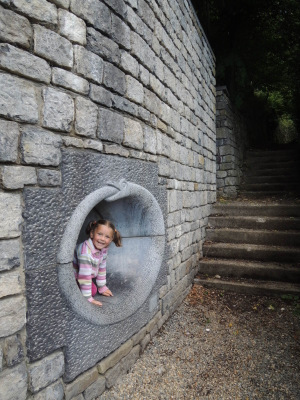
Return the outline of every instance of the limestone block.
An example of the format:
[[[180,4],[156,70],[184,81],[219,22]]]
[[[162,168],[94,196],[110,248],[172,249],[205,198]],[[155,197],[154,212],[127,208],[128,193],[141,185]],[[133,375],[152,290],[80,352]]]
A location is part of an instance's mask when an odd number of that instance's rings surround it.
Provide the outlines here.
[[[4,240],[0,241],[0,251],[2,255],[0,265],[0,271],[10,270],[11,269],[20,266],[20,245],[19,240]],[[2,208],[2,203],[1,205],[1,210]]]
[[[138,116],[138,106],[134,103],[130,101],[122,96],[113,95],[113,106],[117,109],[133,115],[136,116]]]
[[[62,182],[61,172],[60,171],[45,169],[39,169],[38,172],[38,184],[41,186],[52,186],[50,187],[60,186]]]
[[[0,298],[11,295],[21,293],[22,289],[20,283],[20,272],[17,270],[13,270],[8,272],[4,272],[0,274]]]
[[[27,373],[25,364],[20,365],[13,368],[9,368],[3,371],[0,375],[1,398],[4,400],[25,400],[27,396]]]
[[[19,131],[17,123],[3,120],[0,120],[0,161],[10,161],[14,162],[17,161],[18,153],[18,149]]]
[[[35,123],[38,121],[38,107],[37,98],[34,86],[31,83],[19,78],[5,74],[0,74],[0,115],[24,122]]]
[[[130,73],[135,77],[138,78],[139,70],[139,65],[136,59],[131,56],[128,52],[123,50],[121,53],[121,67],[126,71]]]
[[[100,374],[104,374],[107,370],[113,367],[124,357],[130,352],[133,347],[133,345],[132,340],[129,340],[126,342],[115,351],[109,355],[109,356],[104,359],[97,365],[98,371]]]
[[[106,154],[110,154],[119,155],[122,157],[129,157],[129,153],[130,154],[128,150],[118,145],[114,144],[112,145],[104,144],[104,151]]]
[[[104,392],[106,387],[105,378],[101,376],[98,379],[88,387],[84,392],[84,400],[93,400],[97,398]]]
[[[65,400],[71,400],[77,395],[81,393],[86,389],[93,383],[98,380],[99,375],[96,366],[88,371],[82,374],[71,383],[65,385]]]
[[[126,84],[127,88],[126,93],[126,97],[135,102],[141,104],[143,103],[144,95],[143,85],[137,80],[128,74],[126,77]]]
[[[102,83],[103,75],[103,61],[100,57],[93,53],[87,50],[84,47],[77,45],[74,46],[75,60],[75,69],[77,73],[97,83]]]
[[[12,43],[16,43],[29,49],[32,36],[32,29],[29,21],[24,17],[19,15],[12,11],[4,9],[0,5],[0,40],[6,42]]]
[[[55,5],[50,3],[45,0],[32,0],[28,1],[20,0],[11,0],[10,2],[12,6],[22,13],[30,17],[42,22],[46,22],[52,24],[57,24],[57,9]]]
[[[120,53],[119,46],[112,40],[103,35],[91,27],[87,28],[87,44],[86,48],[92,52],[95,53],[111,62],[119,64],[120,59]]]
[[[11,367],[20,363],[24,358],[24,354],[22,345],[19,339],[18,335],[14,335],[5,339],[3,348],[3,352],[7,367]]]
[[[103,144],[99,141],[94,140],[90,139],[87,139],[83,141],[83,147],[88,149],[92,149],[101,152],[103,151]]]
[[[64,391],[62,383],[58,381],[53,384],[49,386],[45,389],[39,392],[31,397],[30,400],[62,400],[64,397]]]
[[[139,108],[138,106],[138,114],[139,118],[146,122],[150,122],[151,120],[151,115],[149,111],[144,108],[140,106]]]
[[[104,73],[103,82],[105,86],[112,89],[118,93],[124,96],[126,89],[125,74],[119,69],[113,65],[109,63],[105,63],[104,68]]]
[[[130,39],[130,28],[118,17],[114,14],[112,14],[112,30],[111,35],[114,41],[115,41],[123,47],[128,50],[130,50],[131,46]]]
[[[148,86],[150,82],[150,74],[148,70],[141,65],[139,65],[139,78],[142,83],[146,86]]]
[[[225,179],[225,186],[234,186],[239,184],[239,179],[236,177],[228,177],[226,178]]]
[[[27,52],[19,49],[15,47],[8,44],[0,44],[0,66],[5,69],[41,82],[50,83],[51,71],[49,64],[46,61]]]
[[[217,178],[221,179],[219,178],[225,178],[227,176],[227,172],[225,171],[217,171]]]
[[[170,190],[172,191],[168,191],[168,208],[169,212],[173,212],[177,210],[181,210],[183,206],[183,199],[182,192],[174,190]]]
[[[132,148],[140,150],[143,148],[143,130],[141,124],[137,121],[126,118],[125,119],[125,128],[123,144]]]
[[[73,14],[63,9],[59,9],[58,11],[59,31],[60,35],[65,37],[72,42],[74,42],[82,45],[86,45],[86,25],[84,21]]]
[[[68,9],[70,4],[70,0],[49,0],[53,3],[60,7],[62,7]]]
[[[43,89],[44,108],[43,111],[43,126],[61,131],[65,131],[70,132],[74,117],[74,103],[72,97],[66,94],[50,87]]]
[[[0,300],[0,337],[4,337],[9,336],[13,334],[22,329],[26,321],[26,311],[25,298],[22,296],[14,296],[6,298]]]
[[[73,137],[66,137],[61,140],[63,140],[63,144],[68,147],[71,146],[79,148],[83,148],[83,141],[84,140]]]
[[[0,234],[1,238],[11,238],[18,237],[21,233],[20,229],[20,225],[22,221],[21,211],[22,211],[20,194],[17,194],[0,192],[0,206],[1,210],[0,219]]]
[[[11,189],[17,189],[22,188],[26,185],[31,184],[37,184],[37,179],[36,172],[34,167],[18,166],[1,166],[2,183],[4,188]]]
[[[81,97],[77,97],[75,100],[75,115],[76,113],[75,122],[75,132],[80,135],[90,137],[96,137],[97,124],[98,114],[98,107],[91,101]]]
[[[58,65],[70,68],[73,66],[73,50],[71,42],[64,38],[58,34],[50,30],[38,25],[34,25],[34,52],[44,58],[53,62]]]
[[[147,333],[140,343],[141,351],[144,351],[146,347],[149,343],[151,339],[151,337],[149,333]]]
[[[54,85],[61,86],[63,87],[79,93],[86,94],[89,92],[89,85],[88,81],[68,71],[58,68],[52,68],[52,82]]]
[[[64,356],[62,352],[57,352],[53,354],[28,366],[29,382],[29,389],[34,393],[47,386],[54,382],[62,376],[64,372]]]
[[[139,356],[140,350],[140,346],[138,345],[131,350],[129,354],[122,359],[116,366],[112,368],[107,372],[105,376],[106,378],[106,386],[109,388],[113,386],[121,376],[127,373],[134,364],[135,363]]]
[[[147,125],[145,125],[144,128],[144,151],[149,152],[153,154],[156,154],[157,140],[156,130],[152,128]]]
[[[99,108],[99,120],[98,131],[97,133],[99,138],[103,140],[107,140],[113,142],[121,144],[123,140],[124,132],[124,120],[123,116],[115,112],[105,109]]]
[[[89,95],[92,100],[97,103],[110,107],[112,106],[112,98],[113,96],[111,92],[107,90],[102,87],[92,84],[90,86],[90,91]]]
[[[71,0],[70,9],[73,13],[87,21],[97,29],[106,33],[110,34],[111,30],[111,13],[109,9],[106,5],[101,2],[97,0],[85,0],[84,2],[81,0]]]
[[[147,332],[146,331],[146,327],[143,327],[142,329],[133,336],[132,335],[131,341],[132,339],[133,346],[137,345],[145,336]]]
[[[58,166],[61,161],[61,155],[60,146],[62,142],[60,136],[56,135],[51,132],[35,126],[22,126],[21,148],[23,161],[27,164],[38,164],[50,166]]]

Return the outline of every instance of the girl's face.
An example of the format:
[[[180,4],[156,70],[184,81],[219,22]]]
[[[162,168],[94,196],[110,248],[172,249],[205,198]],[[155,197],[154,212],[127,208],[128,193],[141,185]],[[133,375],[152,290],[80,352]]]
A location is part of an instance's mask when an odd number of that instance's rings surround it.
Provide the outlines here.
[[[92,240],[93,244],[96,249],[101,250],[109,246],[113,239],[113,230],[109,227],[105,225],[98,225],[94,231],[90,232],[90,237]]]

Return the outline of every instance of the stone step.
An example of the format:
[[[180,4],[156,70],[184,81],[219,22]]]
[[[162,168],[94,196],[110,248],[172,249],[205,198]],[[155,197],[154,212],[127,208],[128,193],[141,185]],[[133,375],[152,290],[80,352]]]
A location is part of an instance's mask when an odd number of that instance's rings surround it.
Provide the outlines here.
[[[300,202],[297,204],[283,203],[266,203],[257,201],[253,202],[231,201],[221,202],[217,203],[213,206],[211,215],[214,216],[253,216],[258,217],[262,216],[277,217],[300,217]]]
[[[275,169],[279,167],[290,168],[296,167],[299,163],[297,159],[297,157],[282,159],[273,159],[269,157],[264,157],[259,158],[255,157],[252,158],[250,157],[246,158],[244,164],[250,168],[255,168],[253,169],[262,168],[275,168]]]
[[[297,185],[299,182],[298,175],[296,174],[292,174],[294,175],[275,175],[271,176],[263,175],[258,176],[256,175],[246,175],[242,178],[244,178],[244,183],[247,184],[256,184],[261,183],[265,184],[265,183],[269,184],[274,183],[284,183],[286,182],[291,183],[295,182]]]
[[[279,167],[274,169],[268,168],[270,167],[264,168],[260,168],[262,169],[256,168],[257,169],[244,168],[244,176],[249,176],[253,177],[257,176],[270,176],[277,175],[290,176],[294,175],[298,176],[298,170],[294,168],[285,168],[281,166]]]
[[[249,244],[245,244],[213,242],[205,242],[203,246],[203,253],[204,257],[232,259],[255,260],[267,262],[292,263],[300,263],[300,251],[299,247],[268,246],[264,245]]]
[[[200,259],[199,273],[203,275],[227,277],[246,278],[280,281],[300,282],[300,265],[291,264],[268,263],[243,260],[219,259],[207,258]]]
[[[240,229],[225,228],[215,229],[211,229],[207,228],[206,231],[206,240],[215,242],[232,243],[256,244],[267,245],[271,245],[290,246],[295,247],[300,246],[300,231],[274,231],[262,230]]]
[[[243,280],[238,281],[210,278],[204,278],[206,277],[198,276],[194,279],[194,283],[206,287],[246,294],[261,295],[266,295],[279,296],[284,294],[299,295],[300,293],[300,286],[299,284],[284,282],[265,281]]]
[[[287,180],[286,182],[282,183],[245,183],[241,185],[241,189],[244,191],[274,191],[291,191],[295,192],[300,191],[300,184],[297,182],[299,181],[291,182]]]
[[[249,229],[280,230],[300,230],[300,217],[284,217],[252,216],[223,216],[219,217],[209,216],[208,227],[211,228],[240,228]]]
[[[289,149],[284,149],[264,150],[248,150],[246,153],[246,157],[255,157],[259,158],[272,157],[275,159],[282,158],[297,158],[299,152],[298,148],[293,148]]]
[[[264,191],[265,190],[258,191],[240,190],[239,192],[239,196],[241,199],[256,200],[260,199],[261,200],[265,200],[270,199],[268,200],[274,201],[286,199],[291,199],[295,197],[298,193],[294,191],[270,191],[272,190]]]

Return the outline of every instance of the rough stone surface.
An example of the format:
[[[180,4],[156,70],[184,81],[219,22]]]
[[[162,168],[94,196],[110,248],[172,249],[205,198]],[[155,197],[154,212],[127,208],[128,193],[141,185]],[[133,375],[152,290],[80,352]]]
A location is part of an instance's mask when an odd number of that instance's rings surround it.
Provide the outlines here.
[[[100,109],[99,112],[98,136],[101,140],[106,140],[117,143],[122,143],[124,132],[124,120],[123,116],[115,112],[105,109]]]
[[[128,50],[131,48],[130,37],[130,30],[128,26],[117,16],[114,14],[112,14],[112,31],[111,33],[113,40],[123,47]]]
[[[113,367],[124,357],[130,352],[133,346],[133,344],[131,340],[130,340],[125,343],[122,346],[99,363],[97,367],[100,374],[104,374],[107,370]]]
[[[97,83],[102,83],[103,75],[103,61],[100,57],[93,53],[85,49],[84,47],[76,45],[74,46],[75,58],[75,69],[77,73]]]
[[[126,78],[127,89],[126,94],[129,99],[137,103],[141,104],[143,103],[144,95],[143,85],[140,83],[134,78],[129,75]]]
[[[51,76],[51,69],[48,63],[44,60],[15,47],[8,44],[0,44],[0,65],[1,67],[10,71],[33,79],[42,82],[49,83]]]
[[[3,120],[0,120],[0,161],[10,161],[14,162],[17,161],[18,153],[19,129],[17,123]]]
[[[32,0],[28,1],[18,0],[11,0],[11,4],[19,11],[36,20],[52,24],[57,24],[57,8],[52,4],[45,0]]]
[[[1,398],[4,400],[26,400],[27,394],[27,373],[25,364],[21,364],[21,365],[11,368],[4,370],[0,375]]]
[[[86,45],[86,26],[84,21],[73,14],[65,10],[60,9],[58,10],[59,26],[59,33],[66,38],[71,41],[82,45]]]
[[[62,182],[61,173],[60,171],[45,169],[39,169],[38,172],[38,184],[41,186],[51,186],[55,187],[56,186],[60,186]]]
[[[74,398],[77,395],[81,393],[97,380],[99,376],[97,369],[98,368],[93,368],[87,372],[83,374],[74,381],[71,383],[65,386],[65,396],[66,400],[70,400]]]
[[[63,375],[64,371],[64,356],[62,352],[57,352],[52,355],[37,362],[33,364],[29,365],[28,369],[29,379],[29,389],[34,393],[49,385],[54,382]]]
[[[22,345],[18,335],[14,335],[5,339],[4,344],[3,352],[6,364],[8,367],[12,367],[18,364],[23,361],[24,357],[24,353]]]
[[[23,296],[16,296],[12,297],[5,298],[0,300],[0,337],[5,337],[13,334],[22,329],[26,321],[26,309],[25,300]]]
[[[0,222],[0,237],[5,239],[12,238],[20,236],[21,231],[20,226],[22,219],[21,213],[22,211],[20,194],[16,194],[0,192],[0,203],[1,207]]]
[[[125,74],[119,69],[113,65],[109,63],[105,63],[104,67],[104,71],[103,82],[105,86],[113,90],[122,95],[124,95],[126,90]]]
[[[0,274],[0,298],[5,297],[7,296],[21,293],[22,289],[20,282],[20,272],[17,270],[14,270]]]
[[[7,240],[3,241],[4,240],[0,241],[0,249],[2,256],[2,258],[0,266],[0,271],[10,270],[11,269],[20,266],[20,245],[19,240]],[[16,235],[18,236],[18,232]]]
[[[97,124],[98,116],[98,107],[92,102],[86,99],[78,96],[75,100],[75,112],[76,116],[75,121],[75,132],[80,135],[90,137],[96,137]]]
[[[68,9],[70,4],[70,0],[51,0],[53,3],[60,7],[62,7]]]
[[[97,29],[106,33],[110,34],[111,30],[111,13],[107,6],[97,0],[85,0],[83,3],[82,0],[71,0],[70,8],[73,13],[87,21]]]
[[[32,29],[30,24],[28,20],[24,17],[19,15],[12,11],[7,10],[0,6],[0,40],[6,42],[12,43],[16,43],[29,49],[32,36]],[[18,29],[15,29],[17,25]]]
[[[97,151],[102,152],[103,148],[103,144],[101,142],[91,139],[85,139],[83,142],[83,147],[87,149],[92,149]]]
[[[157,138],[156,131],[152,128],[146,125],[144,127],[144,150],[153,154],[156,154],[157,142]]]
[[[130,73],[135,77],[137,78],[139,73],[139,65],[136,59],[131,56],[127,51],[122,51],[121,54],[121,65],[123,69]]]
[[[36,123],[38,120],[38,106],[37,97],[34,86],[31,83],[19,78],[10,75],[0,74],[0,115],[20,121],[31,123]]]
[[[84,392],[84,399],[87,400],[93,400],[95,399],[104,392],[106,387],[106,383],[105,378],[100,376],[97,380],[90,385]]]
[[[87,49],[94,53],[95,53],[111,62],[119,63],[120,59],[120,55],[119,46],[112,40],[101,34],[101,33],[90,27],[87,30]]]
[[[61,158],[60,146],[61,142],[61,138],[53,133],[43,129],[33,126],[26,126],[22,128],[21,149],[24,162],[28,164],[38,164],[50,166],[56,166],[60,164]]]
[[[5,189],[17,189],[22,188],[26,185],[32,184],[36,184],[37,180],[36,171],[34,167],[19,166],[1,166],[2,183]]]
[[[76,92],[84,94],[88,94],[89,90],[89,85],[88,81],[83,78],[76,75],[68,71],[62,69],[56,68],[52,68],[52,83],[56,85],[64,87],[64,88],[69,89]]]
[[[72,97],[67,94],[51,88],[47,88],[43,90],[44,107],[43,114],[43,126],[46,128],[50,128],[61,131],[65,131],[70,132],[74,117],[74,103]]]
[[[53,62],[58,65],[70,68],[73,66],[73,50],[71,42],[54,32],[38,25],[34,25],[34,52],[44,58]]]
[[[97,103],[110,107],[112,106],[112,96],[111,92],[107,90],[102,87],[92,84],[91,83],[90,89],[90,93],[89,95],[91,99]]]
[[[125,119],[125,126],[124,139],[123,144],[136,149],[140,149],[140,151],[143,147],[143,132],[141,124],[137,121],[126,118]]]
[[[59,381],[49,386],[45,389],[34,395],[29,399],[31,400],[63,400],[64,396],[64,391],[63,384]]]

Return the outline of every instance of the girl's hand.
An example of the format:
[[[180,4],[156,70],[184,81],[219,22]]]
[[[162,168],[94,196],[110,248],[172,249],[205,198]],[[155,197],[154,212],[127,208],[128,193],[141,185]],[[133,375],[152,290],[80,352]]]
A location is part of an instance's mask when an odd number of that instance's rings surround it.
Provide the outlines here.
[[[102,305],[102,303],[98,301],[93,299],[91,302],[91,303],[101,307]]]
[[[112,292],[108,289],[106,291],[101,294],[108,297],[110,296],[113,296]]]

